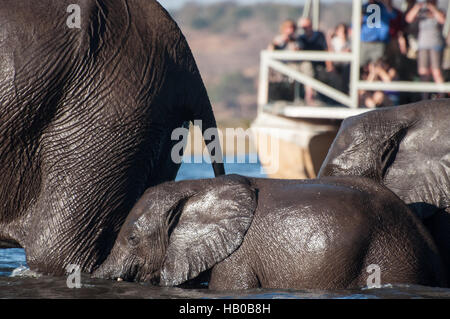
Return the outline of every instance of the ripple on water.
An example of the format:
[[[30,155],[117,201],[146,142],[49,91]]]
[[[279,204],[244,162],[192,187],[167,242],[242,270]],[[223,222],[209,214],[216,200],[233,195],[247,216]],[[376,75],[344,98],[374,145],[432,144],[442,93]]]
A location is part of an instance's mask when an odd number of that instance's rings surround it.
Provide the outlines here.
[[[81,280],[81,289],[69,289],[65,277],[40,276],[39,278],[26,276],[22,277],[0,277],[0,298],[80,298],[84,299],[111,298],[119,298],[123,299],[130,298],[159,299],[245,299],[367,299],[390,298],[450,298],[450,290],[446,289],[417,286],[403,285],[386,288],[362,290],[343,290],[331,291],[309,290],[287,290],[257,289],[234,292],[216,292],[205,289],[197,290],[190,290],[178,288],[155,287],[147,284],[120,282],[108,280],[93,279],[83,273]]]

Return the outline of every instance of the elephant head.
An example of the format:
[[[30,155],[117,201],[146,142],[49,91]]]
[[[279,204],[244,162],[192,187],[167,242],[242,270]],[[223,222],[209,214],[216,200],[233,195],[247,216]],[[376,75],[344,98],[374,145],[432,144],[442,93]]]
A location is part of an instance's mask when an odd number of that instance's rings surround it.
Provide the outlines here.
[[[338,176],[353,175],[369,177],[385,185],[411,206],[419,216],[424,218],[436,209],[447,209],[450,205],[450,181],[448,177],[450,172],[450,103],[448,99],[437,101],[426,101],[414,104],[382,109],[366,113],[359,116],[349,118],[344,121],[336,138],[332,145],[319,173],[319,177],[326,176]]]
[[[319,177],[352,175],[365,176],[376,180],[386,186],[402,199],[425,222],[444,255],[450,263],[450,125],[450,100],[438,100],[436,101],[425,101],[413,104],[377,110],[346,119],[342,124],[337,136],[331,147],[319,173]]]
[[[111,253],[105,262],[92,275],[98,278],[123,279],[129,281],[143,281],[166,286],[176,286],[196,277],[201,273],[230,256],[240,246],[251,223],[256,206],[256,197],[255,192],[244,178],[236,176],[229,176],[210,180],[170,182],[148,189],[144,195],[131,212],[121,230]]]

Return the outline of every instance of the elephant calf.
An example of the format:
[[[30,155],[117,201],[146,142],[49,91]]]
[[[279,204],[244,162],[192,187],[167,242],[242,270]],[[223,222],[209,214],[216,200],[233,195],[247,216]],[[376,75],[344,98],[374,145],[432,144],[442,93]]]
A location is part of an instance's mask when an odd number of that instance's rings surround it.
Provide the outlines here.
[[[327,289],[366,287],[368,275],[367,267],[373,263],[381,268],[381,284],[400,283],[446,286],[446,275],[436,248],[428,233],[404,203],[385,187],[368,179],[356,177],[333,177],[306,181],[257,179],[231,175],[208,180],[170,182],[148,189],[129,215],[108,258],[94,273],[94,277],[150,282],[164,286],[177,286],[197,277],[206,270],[212,269],[208,288],[218,290],[257,288],[304,288]]]

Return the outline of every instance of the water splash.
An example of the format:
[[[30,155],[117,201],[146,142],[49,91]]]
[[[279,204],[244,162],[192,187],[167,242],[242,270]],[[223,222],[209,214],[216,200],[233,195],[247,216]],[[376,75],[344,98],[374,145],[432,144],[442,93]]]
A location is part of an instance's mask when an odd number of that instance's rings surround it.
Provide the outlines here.
[[[10,276],[11,277],[30,278],[40,278],[42,275],[31,270],[27,267],[25,266],[21,266],[13,270]]]

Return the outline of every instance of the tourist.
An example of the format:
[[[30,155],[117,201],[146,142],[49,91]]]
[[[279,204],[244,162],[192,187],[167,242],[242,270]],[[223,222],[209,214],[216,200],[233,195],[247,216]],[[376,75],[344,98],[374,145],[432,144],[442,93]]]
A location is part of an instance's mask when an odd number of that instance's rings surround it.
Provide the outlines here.
[[[390,40],[390,32],[391,22],[397,17],[397,13],[391,5],[389,1],[380,1],[371,0],[366,4],[362,6],[363,13],[361,32],[361,54],[360,65],[363,66],[371,62],[374,62],[385,56],[386,48]],[[375,11],[371,9],[373,5],[377,5],[380,11],[380,21],[371,20]],[[372,25],[377,23],[380,25]]]
[[[365,80],[369,82],[374,82],[378,81],[388,83],[393,81],[398,80],[398,74],[395,68],[391,66],[386,58],[382,58],[375,62],[368,63],[367,71],[368,73]],[[400,96],[399,92],[393,91],[376,91],[374,92],[364,92],[364,105],[369,108],[372,108],[390,106],[399,105],[400,100]]]
[[[325,35],[322,32],[313,30],[312,23],[309,18],[301,18],[299,21],[299,27],[303,30],[303,34],[299,38],[299,44],[300,50],[304,50],[306,51],[310,50],[317,51],[327,51],[328,47]],[[308,63],[303,63],[302,71],[308,75],[312,77],[317,78],[319,73],[325,72],[325,62],[314,62],[304,61]],[[315,94],[314,90],[310,87],[305,85],[305,101],[308,106],[313,106],[317,105],[317,104],[314,98]]]
[[[297,27],[296,23],[292,20],[285,20],[280,27],[280,34],[275,37],[272,42],[269,46],[268,50],[299,50],[299,44],[297,34]]]
[[[349,29],[347,25],[341,22],[329,36],[328,42],[329,42],[328,48],[330,52],[341,53],[351,52],[351,42],[349,36]],[[350,68],[350,64],[347,62],[327,62],[327,71],[337,74],[338,80],[334,86],[343,92],[348,93],[349,89]]]
[[[413,23],[418,20],[418,73],[423,81],[429,81],[431,75],[434,81],[434,82],[439,84],[444,82],[442,74],[442,54],[445,46],[445,42],[442,35],[442,26],[445,22],[445,14],[438,9],[436,5],[436,0],[428,0],[424,3],[416,3],[406,16],[406,21],[409,23]],[[429,99],[429,93],[424,93],[422,97],[424,99]]]

